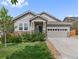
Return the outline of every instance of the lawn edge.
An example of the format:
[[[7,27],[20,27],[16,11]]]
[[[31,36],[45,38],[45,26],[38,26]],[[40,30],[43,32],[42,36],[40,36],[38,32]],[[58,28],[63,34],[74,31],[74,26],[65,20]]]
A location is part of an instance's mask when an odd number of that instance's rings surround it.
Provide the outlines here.
[[[53,57],[53,56],[57,59],[61,58],[61,55],[54,46],[49,40],[46,40],[45,42],[47,46],[51,53],[52,57]]]

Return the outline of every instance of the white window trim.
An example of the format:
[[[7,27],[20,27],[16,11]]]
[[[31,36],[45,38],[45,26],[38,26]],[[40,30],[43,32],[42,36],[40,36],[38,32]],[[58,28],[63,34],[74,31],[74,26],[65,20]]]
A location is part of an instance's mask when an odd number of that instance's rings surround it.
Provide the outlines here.
[[[28,23],[23,23],[23,27],[23,31],[28,31]],[[27,26],[27,30],[24,30],[25,26],[24,25],[27,24],[26,28]]]
[[[18,26],[18,31],[28,31],[29,28],[28,23],[19,23]],[[23,30],[19,30],[19,26],[20,28],[19,24],[22,24],[23,28],[22,26]],[[27,24],[27,30],[24,30],[24,26],[25,28],[24,24]]]
[[[18,29],[19,31],[23,31],[23,23],[19,23],[18,26]],[[19,25],[22,24],[22,30],[19,30],[20,25],[19,27]]]

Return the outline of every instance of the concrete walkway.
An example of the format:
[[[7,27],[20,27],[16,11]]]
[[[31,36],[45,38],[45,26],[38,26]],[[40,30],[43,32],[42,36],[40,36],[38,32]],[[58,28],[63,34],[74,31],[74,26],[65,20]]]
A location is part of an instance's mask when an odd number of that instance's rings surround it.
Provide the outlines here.
[[[61,58],[58,59],[78,59],[78,39],[76,38],[49,38],[48,40],[51,42],[61,55]]]

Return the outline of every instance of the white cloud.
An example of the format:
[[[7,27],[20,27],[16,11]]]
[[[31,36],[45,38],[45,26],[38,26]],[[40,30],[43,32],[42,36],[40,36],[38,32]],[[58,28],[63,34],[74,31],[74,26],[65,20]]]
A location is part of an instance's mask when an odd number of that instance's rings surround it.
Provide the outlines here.
[[[8,6],[8,3],[6,1],[2,1],[1,4],[4,5]]]
[[[20,8],[26,5],[27,6],[28,6],[28,2],[25,0],[18,0],[18,4],[17,2],[16,5],[11,3],[11,0],[4,0],[6,1],[2,1],[1,4],[6,6],[15,7],[19,7]]]

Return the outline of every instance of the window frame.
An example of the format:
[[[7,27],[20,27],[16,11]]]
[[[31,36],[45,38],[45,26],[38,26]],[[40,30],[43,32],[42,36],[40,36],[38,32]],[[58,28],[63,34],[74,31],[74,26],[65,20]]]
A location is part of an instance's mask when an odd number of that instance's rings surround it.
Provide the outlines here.
[[[24,31],[28,30],[28,23],[24,23]],[[26,30],[26,28],[27,28],[27,29]]]
[[[19,30],[19,31],[23,31],[23,24],[21,23],[20,22],[18,26]]]

